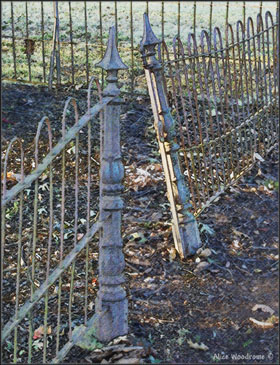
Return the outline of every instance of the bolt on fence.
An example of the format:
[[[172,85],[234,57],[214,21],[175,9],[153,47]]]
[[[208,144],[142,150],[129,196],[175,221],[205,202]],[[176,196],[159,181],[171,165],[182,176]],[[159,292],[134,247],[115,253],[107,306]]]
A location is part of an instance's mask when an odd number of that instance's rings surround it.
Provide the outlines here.
[[[94,79],[90,81],[88,92],[88,112],[79,119],[77,104],[73,98],[68,98],[63,111],[61,137],[56,144],[50,121],[46,116],[39,122],[34,144],[35,148],[33,166],[26,166],[22,141],[16,137],[11,140],[6,150],[3,173],[2,218],[1,259],[2,301],[3,305],[1,342],[3,346],[2,358],[3,362],[61,362],[75,343],[85,348],[89,337],[94,333],[98,340],[105,341],[127,333],[127,306],[126,293],[121,286],[124,281],[122,274],[124,262],[120,229],[122,202],[120,197],[123,174],[120,151],[119,123],[120,103],[117,74],[118,70],[126,68],[119,57],[116,46],[114,28],[111,28],[107,50],[103,60],[98,65],[108,72],[108,85],[99,103],[91,107],[91,90]],[[100,206],[98,210],[98,178],[99,166],[92,166],[92,125],[96,129],[96,117],[102,110],[101,123],[101,145]],[[96,299],[97,265],[98,252],[96,238],[98,231],[100,240],[99,253],[99,291]],[[72,103],[74,111],[74,125],[66,132],[66,119],[70,119],[69,108]],[[47,141],[42,137],[43,127],[47,125]],[[24,171],[33,167],[33,171],[25,176]],[[46,154],[41,163],[38,155]],[[92,317],[94,306],[96,314]],[[19,167],[20,174],[15,173]]]

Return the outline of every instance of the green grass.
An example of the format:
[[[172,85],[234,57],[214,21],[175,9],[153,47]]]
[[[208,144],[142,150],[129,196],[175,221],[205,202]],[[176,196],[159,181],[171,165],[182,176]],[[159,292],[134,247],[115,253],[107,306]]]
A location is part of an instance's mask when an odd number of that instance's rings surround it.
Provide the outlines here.
[[[100,78],[100,71],[94,68],[94,64],[98,62],[104,52],[109,29],[115,22],[115,2],[102,2],[102,17],[103,49],[101,49],[99,9],[99,1],[87,2],[88,41],[89,45],[89,75],[97,74]],[[86,66],[84,8],[84,2],[71,1],[71,8],[73,27],[75,84],[84,83],[86,79]],[[28,5],[29,23],[29,38],[37,40],[34,54],[31,57],[32,81],[43,82],[43,70],[41,32],[41,2],[29,1]],[[118,2],[117,13],[119,48],[120,54],[124,62],[131,68],[132,63],[130,47],[131,38],[130,23],[130,1]],[[143,21],[142,16],[146,9],[146,1],[133,2],[133,14],[134,72],[138,86],[142,85],[142,75],[137,79],[137,75],[141,74],[142,64],[139,52],[139,45],[143,31]],[[169,46],[178,31],[178,9],[177,2],[164,1],[164,37]],[[44,26],[46,74],[48,75],[53,27],[53,2],[44,2]],[[186,42],[188,33],[193,31],[193,2],[181,2],[180,33],[182,41]],[[13,78],[13,59],[11,39],[2,38],[2,46],[5,50],[2,54],[2,78]],[[22,39],[26,38],[25,2],[14,2],[14,14],[15,36]],[[203,28],[208,30],[209,24],[210,2],[196,2],[196,32],[198,36]],[[69,7],[68,2],[59,2],[60,30],[60,41],[65,42],[70,42],[69,27]],[[152,27],[157,37],[162,40],[161,11],[163,5],[159,2],[149,2],[149,14]],[[28,80],[27,56],[24,52],[24,40],[17,40],[16,45],[16,51],[18,78]],[[71,82],[71,45],[66,43],[61,45],[62,83]],[[223,35],[225,26],[226,2],[213,2],[213,12],[212,25],[220,27]],[[11,36],[11,7],[10,2],[4,1],[2,5],[2,36]],[[234,25],[238,20],[243,18],[242,11],[243,1],[230,2],[229,13],[229,22]],[[259,10],[259,2],[246,2],[246,17],[251,16],[254,21]],[[263,15],[266,10],[270,10],[275,18],[276,2],[263,2]],[[126,74],[122,81],[129,83],[130,75]]]

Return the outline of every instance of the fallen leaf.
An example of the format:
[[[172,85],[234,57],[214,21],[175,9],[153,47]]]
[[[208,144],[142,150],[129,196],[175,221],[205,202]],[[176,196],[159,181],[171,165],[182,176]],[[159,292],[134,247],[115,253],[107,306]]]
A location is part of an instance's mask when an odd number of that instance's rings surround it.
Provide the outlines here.
[[[272,315],[273,315],[275,311],[273,309],[266,305],[260,304],[256,304],[252,309],[252,311],[258,311],[256,310],[260,309],[264,312],[268,312],[269,313]]]
[[[188,345],[192,348],[197,350],[201,350],[206,351],[210,349],[206,346],[206,345],[202,343],[198,344],[199,343],[193,343],[192,340],[188,339],[190,340],[187,340]]]
[[[41,326],[37,328],[34,332],[33,339],[36,339],[34,340],[41,338],[44,334],[44,327],[42,324]],[[52,332],[51,326],[50,325],[47,329],[47,334],[51,334]]]
[[[267,322],[275,324],[278,324],[279,322],[279,317],[278,316],[272,315],[271,317],[267,319]]]
[[[169,260],[172,262],[176,257],[177,252],[175,248],[173,247],[169,249],[168,248],[169,254]]]
[[[258,327],[259,327],[263,329],[269,329],[274,327],[274,323],[271,323],[273,322],[266,320],[268,321],[259,321],[251,317],[250,316],[249,320]]]
[[[44,333],[44,326],[42,325],[34,331],[33,339],[35,339],[35,340],[42,337]]]
[[[15,174],[12,172],[7,172],[6,177],[7,181],[20,181],[20,177],[21,178],[20,174]],[[4,176],[2,172],[1,177],[2,181],[3,180],[3,176]]]

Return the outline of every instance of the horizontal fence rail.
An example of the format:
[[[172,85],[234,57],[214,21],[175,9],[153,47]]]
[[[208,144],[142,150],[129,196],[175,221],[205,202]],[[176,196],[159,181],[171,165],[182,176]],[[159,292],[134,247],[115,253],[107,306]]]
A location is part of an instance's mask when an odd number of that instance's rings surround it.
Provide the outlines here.
[[[201,35],[190,33],[186,42],[175,36],[172,48],[163,41],[159,48],[158,57],[162,60],[165,88],[172,114],[177,124],[177,139],[180,144],[180,152],[184,174],[190,188],[191,200],[196,215],[230,185],[252,167],[256,154],[266,157],[278,141],[279,122],[278,118],[279,108],[279,24],[273,21],[272,13],[266,12],[264,17],[259,13],[255,24],[250,16],[245,23],[238,21],[235,29],[228,23],[224,34],[215,26],[211,38],[208,32],[202,30]]]
[[[66,101],[62,118],[61,133],[53,129],[48,118],[44,117],[39,123],[34,143],[28,144],[25,149],[21,140],[15,137],[3,150],[4,155],[2,181],[1,262],[2,294],[2,362],[41,363],[50,362],[55,356],[57,361],[67,354],[76,341],[73,330],[80,325],[88,326],[88,321],[94,310],[94,303],[97,293],[98,244],[96,234],[110,216],[110,212],[104,213],[101,220],[98,220],[99,186],[99,164],[92,156],[99,156],[99,134],[95,134],[99,127],[97,115],[103,111],[114,96],[105,97],[92,108],[90,104],[93,79],[91,79],[88,92],[88,111],[80,119],[76,102],[72,97]],[[25,176],[25,171],[33,171],[29,175]]]
[[[34,2],[3,2],[2,7],[2,79],[26,82],[35,84],[78,85],[88,85],[93,66],[94,60],[102,57],[105,49],[104,45],[106,38],[103,29],[108,27],[114,20],[118,38],[118,47],[123,60],[129,65],[129,76],[124,74],[120,76],[124,83],[124,92],[145,92],[138,45],[141,37],[141,16],[145,10],[154,20],[153,25],[161,29],[161,39],[167,43],[177,34],[183,41],[190,30],[197,34],[203,29],[207,29],[211,38],[215,26],[223,27],[242,18],[244,24],[247,14],[262,13],[268,7],[272,11],[278,6],[278,2],[269,5],[265,2],[242,2],[236,3],[228,1],[220,2],[186,2],[182,1],[170,2],[135,2],[131,1],[121,2],[114,1],[108,2],[97,1],[71,2]],[[102,69],[100,73],[103,87],[104,74]]]

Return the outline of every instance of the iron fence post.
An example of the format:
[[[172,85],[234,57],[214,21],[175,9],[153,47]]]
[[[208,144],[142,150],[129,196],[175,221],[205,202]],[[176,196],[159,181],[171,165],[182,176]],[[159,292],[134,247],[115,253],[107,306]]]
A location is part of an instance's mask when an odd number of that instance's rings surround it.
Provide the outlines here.
[[[162,76],[162,66],[155,56],[156,53],[155,48],[160,42],[153,33],[147,14],[144,14],[144,32],[140,47],[147,80],[148,86],[155,122],[163,164],[166,179],[168,195],[171,207],[173,222],[172,226],[175,246],[179,254],[183,258],[189,255],[193,255],[201,245],[198,227],[194,216],[190,211],[191,206],[189,190],[185,183],[180,164],[178,152],[180,148],[176,141],[176,137],[175,124],[169,109]]]
[[[96,337],[102,342],[106,342],[118,336],[127,334],[128,330],[127,313],[128,315],[128,303],[126,297],[126,293],[122,285],[124,282],[123,272],[125,265],[122,249],[121,224],[121,213],[123,206],[123,201],[121,197],[121,193],[123,189],[122,182],[124,175],[124,170],[121,158],[120,139],[120,105],[122,101],[119,96],[120,92],[117,82],[117,78],[118,70],[128,68],[122,61],[118,53],[116,45],[116,31],[114,26],[110,28],[108,45],[104,56],[101,62],[96,65],[107,71],[107,79],[108,84],[103,93],[104,97],[109,96],[116,98],[106,106],[104,110],[104,124],[101,128],[101,159],[100,182],[100,219],[102,223],[100,231],[99,254],[99,289],[96,301],[94,328]],[[108,212],[112,214],[106,219]]]

